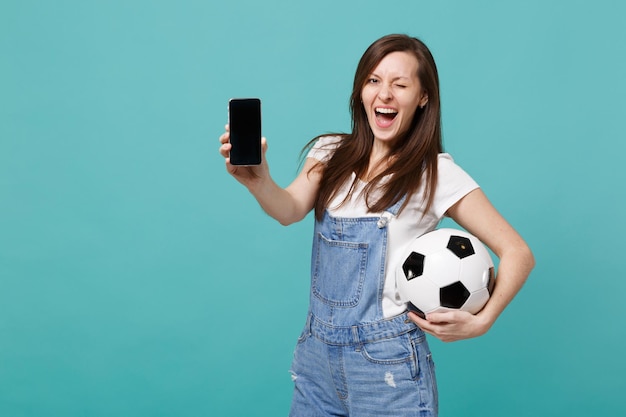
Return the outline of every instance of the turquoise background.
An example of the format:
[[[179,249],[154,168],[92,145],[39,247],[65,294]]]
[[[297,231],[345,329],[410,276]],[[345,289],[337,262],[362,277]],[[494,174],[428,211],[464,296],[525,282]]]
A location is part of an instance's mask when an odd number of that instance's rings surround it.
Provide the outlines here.
[[[261,96],[272,175],[284,186],[297,174],[300,148],[316,134],[350,129],[348,100],[357,60],[372,41],[388,33],[403,32],[422,38],[431,48],[441,72],[445,148],[482,186],[496,206],[525,237],[536,254],[537,266],[525,287],[488,334],[481,338],[450,344],[431,340],[438,369],[442,416],[554,416],[623,415],[626,360],[624,247],[626,72],[626,3],[618,1],[309,1],[55,1],[3,0],[0,4],[0,416],[287,416],[292,388],[289,370],[293,348],[306,314],[311,218],[285,229],[262,212],[252,197],[225,172],[217,141],[226,120],[229,97]]]

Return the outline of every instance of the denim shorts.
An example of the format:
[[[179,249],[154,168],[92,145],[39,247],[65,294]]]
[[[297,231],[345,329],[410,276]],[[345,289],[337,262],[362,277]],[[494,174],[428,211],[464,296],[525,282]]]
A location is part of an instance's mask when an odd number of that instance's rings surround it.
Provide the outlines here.
[[[421,329],[415,328],[402,334],[368,340],[361,339],[358,343],[330,343],[312,329],[308,323],[297,343],[291,373],[295,385],[290,417],[331,416],[381,417],[438,416],[438,396],[433,361],[425,335]]]

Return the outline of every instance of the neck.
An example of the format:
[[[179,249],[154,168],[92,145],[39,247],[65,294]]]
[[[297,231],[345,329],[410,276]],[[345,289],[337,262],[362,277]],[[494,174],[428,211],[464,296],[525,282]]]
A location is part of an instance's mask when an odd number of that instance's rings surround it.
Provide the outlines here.
[[[385,141],[377,140],[379,139],[374,139],[372,149],[370,156],[370,160],[375,159],[380,160],[384,158],[390,153],[391,147],[389,143]]]
[[[374,145],[370,154],[369,162],[368,166],[367,171],[363,179],[368,182],[388,168],[390,163],[389,158],[389,148],[383,144],[375,140]]]

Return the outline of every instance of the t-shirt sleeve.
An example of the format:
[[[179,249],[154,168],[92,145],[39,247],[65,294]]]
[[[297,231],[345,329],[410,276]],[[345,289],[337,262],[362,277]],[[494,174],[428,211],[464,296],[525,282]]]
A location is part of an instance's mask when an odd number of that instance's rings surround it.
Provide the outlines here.
[[[449,208],[470,192],[480,187],[475,180],[458,165],[454,161],[450,154],[445,153],[441,153],[438,159],[438,182],[432,209],[439,218],[443,217]]]
[[[307,158],[313,158],[321,162],[327,162],[330,158],[335,150],[339,145],[341,141],[341,138],[336,136],[324,136],[319,138],[307,154]]]

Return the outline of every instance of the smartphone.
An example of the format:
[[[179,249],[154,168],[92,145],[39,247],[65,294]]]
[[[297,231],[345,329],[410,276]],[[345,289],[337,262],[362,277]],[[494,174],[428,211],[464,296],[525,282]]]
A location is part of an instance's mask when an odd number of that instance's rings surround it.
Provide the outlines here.
[[[230,99],[228,108],[230,132],[230,142],[232,146],[230,153],[230,163],[234,165],[259,165],[261,162],[261,102],[259,98],[238,98],[240,99]]]

